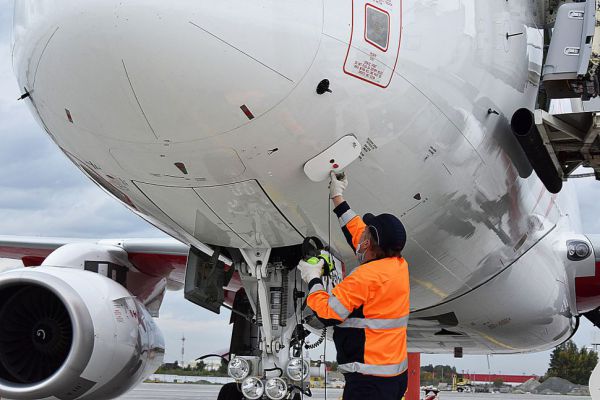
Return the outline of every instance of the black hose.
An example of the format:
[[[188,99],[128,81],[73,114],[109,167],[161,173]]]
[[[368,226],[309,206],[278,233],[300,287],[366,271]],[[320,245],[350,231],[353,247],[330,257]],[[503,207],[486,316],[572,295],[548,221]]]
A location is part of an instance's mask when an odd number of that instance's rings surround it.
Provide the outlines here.
[[[320,336],[316,342],[312,344],[309,344],[305,343],[305,349],[312,349],[316,348],[325,340],[326,336],[326,332],[327,328],[325,326],[322,331]]]
[[[209,354],[197,358],[196,361],[204,360],[205,359],[211,357],[216,357],[220,358],[226,362],[228,363],[229,361],[229,359],[222,355],[216,354]]]
[[[562,180],[542,139],[535,123],[535,119],[533,113],[529,110],[525,108],[521,108],[514,113],[511,122],[511,128],[515,136],[522,148],[536,173],[548,191],[555,194],[560,192],[563,184]]]

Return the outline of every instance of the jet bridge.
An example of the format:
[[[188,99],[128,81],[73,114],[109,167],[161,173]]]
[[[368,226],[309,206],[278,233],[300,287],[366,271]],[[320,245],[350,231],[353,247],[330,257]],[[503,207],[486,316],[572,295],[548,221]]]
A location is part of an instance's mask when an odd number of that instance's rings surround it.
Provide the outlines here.
[[[546,96],[549,110],[551,99],[573,99],[571,103],[581,103],[597,97],[600,93],[600,10],[597,0],[586,0],[577,2],[549,1],[547,9],[546,24],[550,40],[543,69],[543,88],[541,92]],[[593,174],[586,174],[600,179],[600,144],[598,137],[600,130],[600,114],[590,111],[583,111],[584,107],[573,107],[581,111],[565,114],[552,114],[540,109],[535,111],[535,124],[558,177],[564,180],[573,176],[573,172],[580,166],[593,168]]]
[[[600,181],[600,113],[592,112],[583,112],[553,115],[543,110],[536,110],[534,115],[537,128],[543,143],[550,156],[553,165],[562,181],[572,177],[594,176]],[[572,175],[579,166],[593,168],[594,173],[579,175]]]
[[[568,98],[580,98],[586,101],[599,95],[600,89],[599,69],[600,63],[600,29],[596,26],[600,16],[597,5],[597,0],[588,0],[584,2],[577,2],[562,4],[559,8],[549,7],[546,21],[546,29],[550,40],[542,73],[544,90],[549,99]]]
[[[555,194],[561,190],[563,181],[573,177],[593,176],[600,181],[600,113],[589,109],[600,110],[600,107],[590,107],[588,102],[594,98],[595,102],[600,94],[600,12],[598,0],[591,0],[571,2],[563,0],[546,0],[546,41],[542,79],[538,100],[539,108],[532,113],[526,109],[517,110],[511,119],[511,126],[515,135],[537,174],[549,191]],[[557,114],[555,104],[569,103],[568,113]],[[580,166],[592,168],[594,173],[582,175],[573,174]]]

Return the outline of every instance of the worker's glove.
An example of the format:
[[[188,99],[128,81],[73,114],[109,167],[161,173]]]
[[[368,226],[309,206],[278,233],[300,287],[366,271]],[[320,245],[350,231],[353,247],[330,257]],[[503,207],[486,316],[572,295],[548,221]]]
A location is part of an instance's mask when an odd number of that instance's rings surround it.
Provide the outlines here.
[[[322,259],[319,259],[317,263],[314,264],[301,260],[298,265],[298,268],[301,274],[302,280],[309,284],[313,279],[322,277],[324,262]]]
[[[330,175],[331,179],[329,187],[330,191],[330,198],[332,199],[337,196],[342,196],[344,191],[348,185],[348,181],[346,176],[344,175],[342,179],[339,179],[334,171],[331,171]]]

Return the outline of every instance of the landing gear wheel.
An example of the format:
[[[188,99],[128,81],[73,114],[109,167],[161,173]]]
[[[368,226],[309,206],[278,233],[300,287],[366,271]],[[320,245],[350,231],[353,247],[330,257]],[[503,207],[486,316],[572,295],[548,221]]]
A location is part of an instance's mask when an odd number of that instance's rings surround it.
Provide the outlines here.
[[[238,388],[238,383],[228,383],[223,386],[220,390],[217,400],[244,400],[244,397]]]

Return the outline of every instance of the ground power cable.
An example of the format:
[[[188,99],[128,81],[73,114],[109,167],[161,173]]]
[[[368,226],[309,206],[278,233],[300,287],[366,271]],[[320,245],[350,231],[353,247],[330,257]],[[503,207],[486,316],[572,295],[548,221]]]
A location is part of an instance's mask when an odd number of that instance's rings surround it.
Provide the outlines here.
[[[323,343],[323,356],[322,360],[324,367],[324,399],[327,400],[327,368],[326,359],[327,337],[327,326],[324,326],[320,337],[312,344],[306,344],[303,341],[303,348],[308,349],[315,349]],[[328,201],[328,240],[326,250],[329,253],[328,258],[330,263],[332,259],[331,248],[331,203],[328,195],[327,199]],[[333,281],[328,274],[323,276],[325,288],[329,288],[331,283],[333,286]],[[327,269],[329,272],[329,268],[327,265]]]
[[[304,343],[304,338],[301,338],[300,343],[300,351],[302,378],[303,380],[304,370],[303,372],[304,364],[304,355],[303,351]],[[294,299],[294,311],[296,322],[296,328],[300,325],[300,320],[298,317],[298,303],[297,299]],[[294,271],[294,288],[295,288],[294,292],[296,295],[297,289],[297,277],[298,267]],[[305,384],[301,383],[301,399],[304,400],[304,385]],[[302,290],[304,284],[302,280],[301,285]],[[309,383],[310,385],[310,378]]]
[[[324,396],[325,400],[327,400],[327,369],[326,358],[327,336],[327,326],[325,326],[324,331],[323,353],[324,371]],[[332,262],[331,245],[331,205],[331,201],[329,193],[327,197],[328,209],[328,215],[327,213],[328,221],[328,235],[327,250],[329,254],[328,259]],[[332,281],[328,275],[327,277],[327,286],[329,287],[330,282]]]
[[[304,348],[309,349],[316,348],[322,340],[323,346],[324,381],[324,399],[327,400],[327,368],[326,359],[327,337],[327,325],[323,329],[321,337],[312,345],[306,346],[305,338],[303,336],[301,343],[301,358],[302,368],[304,368]],[[332,261],[331,246],[331,234],[332,230],[331,225],[331,215],[332,211],[331,206],[331,199],[328,193],[327,199],[328,209],[327,208],[328,228],[327,252],[329,253],[329,260]],[[329,288],[331,283],[333,283],[329,276],[325,276],[325,287]],[[297,324],[298,325],[299,321],[297,311],[297,304],[295,301],[294,308]],[[305,391],[303,387],[301,399],[304,400]],[[295,271],[295,286],[297,281],[297,268]],[[310,378],[308,383],[310,388]],[[302,289],[305,284],[302,283]]]

